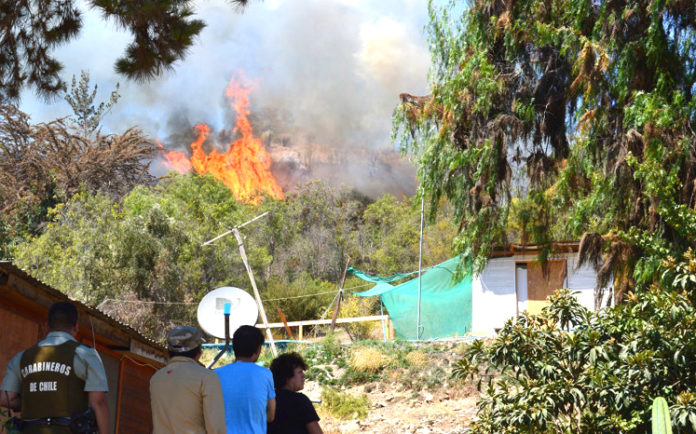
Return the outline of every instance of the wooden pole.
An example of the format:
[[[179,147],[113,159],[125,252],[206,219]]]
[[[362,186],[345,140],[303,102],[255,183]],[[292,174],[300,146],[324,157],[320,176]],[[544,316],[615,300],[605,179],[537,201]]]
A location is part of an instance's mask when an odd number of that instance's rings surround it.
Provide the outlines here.
[[[334,330],[339,311],[340,307],[341,300],[343,297],[343,289],[346,277],[347,272],[351,259],[349,256],[343,274],[338,293],[335,309],[333,314],[331,323],[330,327],[330,331],[333,332]]]
[[[270,329],[268,326],[268,320],[256,284],[252,270],[248,262],[244,247],[242,238],[239,231],[235,226],[232,230],[238,242],[241,256],[251,282],[255,298],[261,315],[262,321],[266,329],[266,334],[274,357],[277,357],[277,349]]]

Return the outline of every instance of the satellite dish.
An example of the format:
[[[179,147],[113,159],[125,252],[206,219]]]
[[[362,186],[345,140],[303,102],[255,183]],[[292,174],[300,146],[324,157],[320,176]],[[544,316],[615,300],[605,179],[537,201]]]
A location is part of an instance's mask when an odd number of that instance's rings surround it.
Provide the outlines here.
[[[255,301],[251,295],[242,289],[234,287],[221,287],[212,291],[205,295],[198,305],[197,314],[198,321],[202,329],[207,333],[212,336],[223,339],[225,338],[224,307],[225,303],[230,303],[230,337],[241,325],[255,325],[258,317],[258,308]]]

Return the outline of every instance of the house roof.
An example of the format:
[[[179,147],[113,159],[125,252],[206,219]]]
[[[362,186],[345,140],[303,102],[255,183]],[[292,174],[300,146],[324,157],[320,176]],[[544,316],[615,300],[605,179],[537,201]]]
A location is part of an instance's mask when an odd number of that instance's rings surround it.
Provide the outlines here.
[[[493,258],[511,256],[518,254],[538,254],[547,246],[535,244],[511,244],[507,246],[496,246],[491,253],[490,257]],[[552,253],[573,253],[578,252],[580,243],[579,241],[557,241],[550,243],[550,248]]]
[[[163,362],[167,352],[163,345],[145,336],[132,327],[105,313],[80,301],[73,298],[33,277],[10,261],[0,261],[0,288],[7,287],[14,289],[14,294],[7,291],[0,292],[0,301],[4,304],[12,304],[29,316],[36,316],[37,311],[40,311],[41,320],[45,320],[48,309],[55,302],[66,301],[74,304],[80,313],[80,327],[92,332],[92,337],[96,339],[95,334],[100,335],[100,343],[115,351],[128,352],[146,358]]]

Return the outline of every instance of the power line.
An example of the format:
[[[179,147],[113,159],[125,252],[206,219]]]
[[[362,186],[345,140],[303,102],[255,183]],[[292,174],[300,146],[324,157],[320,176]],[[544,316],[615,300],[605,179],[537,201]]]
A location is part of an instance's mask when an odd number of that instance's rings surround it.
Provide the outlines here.
[[[124,300],[107,298],[101,304],[114,302],[121,303],[132,303],[154,305],[183,305],[187,306],[192,305],[197,305],[199,302],[179,302],[161,301],[139,300]],[[323,292],[278,298],[264,299],[261,301],[273,301],[294,299],[318,296],[336,292],[332,290]],[[344,291],[370,286],[371,282],[366,284],[359,285],[349,288],[344,288]]]

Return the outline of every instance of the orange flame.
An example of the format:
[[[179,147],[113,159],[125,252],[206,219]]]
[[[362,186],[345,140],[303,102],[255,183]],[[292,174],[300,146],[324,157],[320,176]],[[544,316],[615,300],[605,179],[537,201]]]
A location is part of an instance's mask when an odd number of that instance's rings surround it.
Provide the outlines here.
[[[171,151],[165,152],[164,147],[159,140],[155,139],[156,143],[160,149],[161,156],[162,154],[166,160],[164,163],[166,166],[181,173],[185,173],[189,171],[192,167],[191,163],[188,158],[184,152],[176,151]]]
[[[247,117],[250,112],[248,94],[252,88],[243,86],[233,77],[225,91],[226,95],[237,114],[237,121],[233,132],[240,132],[241,137],[230,144],[227,152],[223,153],[213,150],[208,154],[201,148],[210,132],[210,127],[205,124],[197,124],[194,128],[199,137],[191,144],[192,154],[190,161],[183,152],[173,151],[165,153],[166,165],[182,173],[188,171],[192,167],[200,174],[210,173],[217,179],[223,182],[232,192],[237,200],[249,202],[255,202],[264,194],[277,199],[284,199],[283,192],[270,170],[271,158],[259,139],[253,135],[253,128]]]

